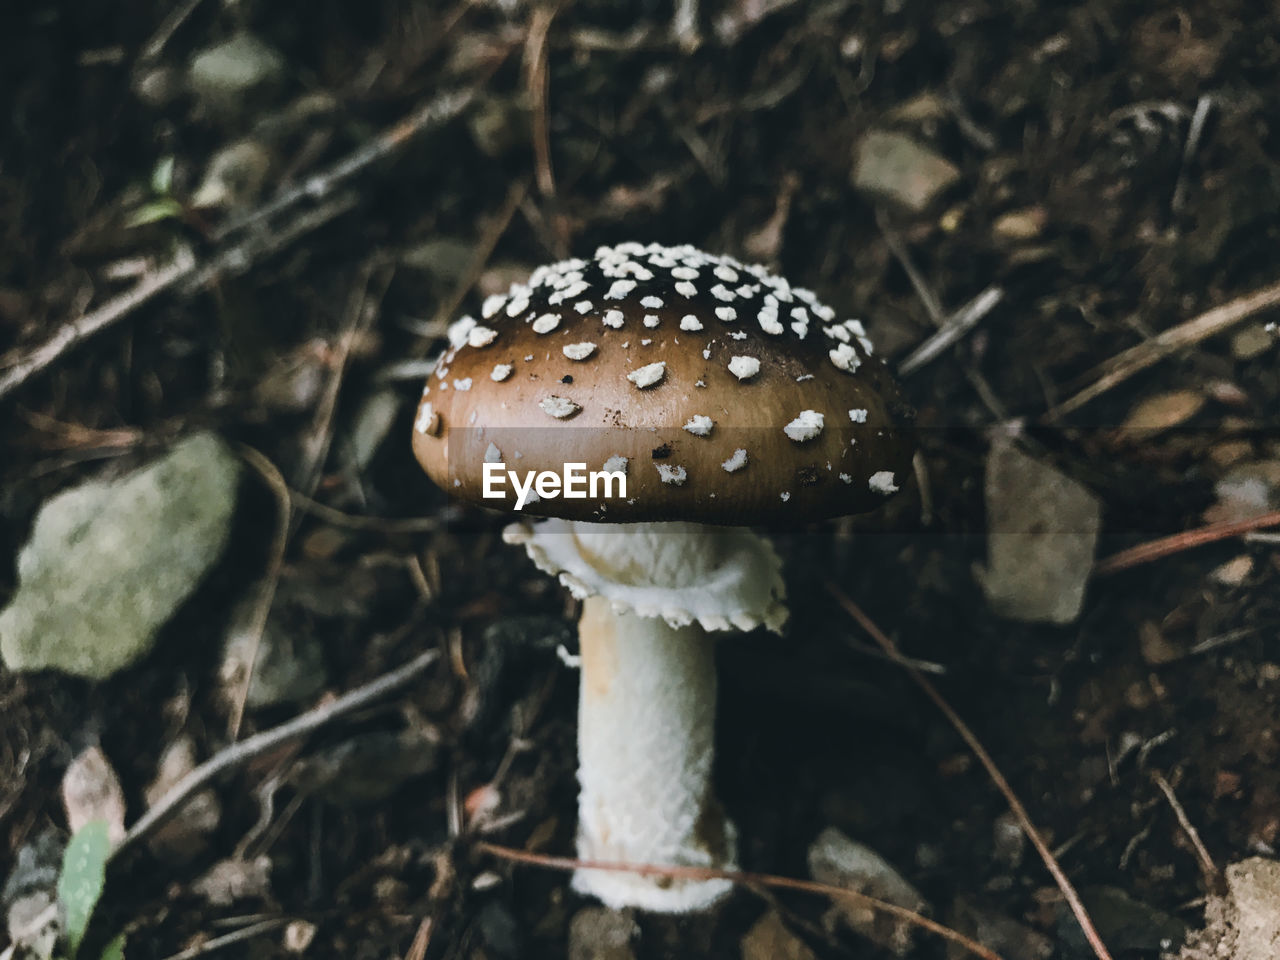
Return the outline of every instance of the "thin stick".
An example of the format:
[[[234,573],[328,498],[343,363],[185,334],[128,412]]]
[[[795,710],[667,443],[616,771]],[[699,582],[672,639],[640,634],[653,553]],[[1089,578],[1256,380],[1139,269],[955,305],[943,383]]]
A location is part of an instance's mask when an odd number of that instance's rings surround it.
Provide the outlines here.
[[[1196,547],[1270,527],[1280,525],[1280,510],[1242,520],[1221,522],[1155,540],[1121,551],[1094,564],[1093,575],[1107,575]]]
[[[961,933],[905,908],[845,888],[823,883],[767,874],[685,866],[606,862],[544,855],[481,841],[476,843],[476,849],[504,859],[550,869],[571,871],[580,869],[635,873],[644,876],[659,876],[695,880],[724,879],[743,886],[759,886],[787,889],[850,901],[922,928],[961,946],[985,960],[1003,960],[998,954]]]
[[[228,746],[182,778],[153,806],[135,822],[112,855],[113,859],[126,849],[143,839],[177,812],[189,797],[220,775],[288,742],[311,733],[320,727],[373,701],[412,681],[439,658],[440,652],[434,649],[425,652],[404,665],[352,690],[332,701],[313,708],[285,723]]]
[[[1215,307],[1190,320],[1164,331],[1136,346],[1120,353],[1103,362],[1085,377],[1094,381],[1050,412],[1049,419],[1056,419],[1081,407],[1141,371],[1181,349],[1228,330],[1235,325],[1264,310],[1280,305],[1280,283],[1274,283]]]
[[[1219,871],[1198,833],[1177,798],[1172,787],[1160,773],[1152,772],[1152,778],[1165,797],[1173,811],[1182,829],[1189,839],[1195,852],[1201,870],[1207,885],[1211,888],[1219,881]]]
[[[284,918],[275,918],[254,924],[233,932],[204,942],[198,945],[170,956],[165,960],[194,960],[224,947],[245,941],[270,932],[286,925],[288,921]]]
[[[1012,812],[1054,879],[1076,918],[1098,960],[1112,960],[1078,894],[1001,771],[976,736],[930,682],[919,671],[903,660],[896,646],[862,610],[834,582],[826,581],[827,589],[840,605],[888,653],[898,659],[912,678],[944,715],[983,765],[992,781],[1006,800]]]
[[[0,378],[0,400],[34,376],[43,371],[72,348],[119,321],[160,293],[166,290],[195,271],[197,262],[190,248],[182,246],[167,265],[145,276],[129,290],[109,300],[96,309],[62,325],[49,339],[10,365]]]
[[[286,552],[292,513],[289,489],[278,469],[268,458],[255,449],[246,445],[240,449],[241,455],[257,472],[275,496],[277,507],[276,526],[271,547],[270,562],[255,600],[248,626],[251,636],[251,649],[245,665],[245,676],[233,704],[228,724],[228,739],[234,742],[238,737],[261,646],[261,641],[275,595]]]
[[[877,225],[881,232],[890,251],[903,269],[934,324],[940,327],[944,324],[945,315],[942,305],[931,287],[917,268],[900,236],[890,223],[887,215],[882,207],[877,207],[875,211]]]
[[[1003,298],[1003,290],[997,286],[991,286],[946,318],[940,328],[910,353],[899,365],[899,374],[905,378],[929,363],[971,331]]]

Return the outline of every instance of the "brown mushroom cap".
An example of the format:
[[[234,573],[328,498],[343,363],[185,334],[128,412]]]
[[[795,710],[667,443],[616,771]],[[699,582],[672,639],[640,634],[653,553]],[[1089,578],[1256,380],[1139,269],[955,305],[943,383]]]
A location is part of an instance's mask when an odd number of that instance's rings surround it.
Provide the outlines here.
[[[511,510],[516,500],[508,481],[505,501],[482,497],[485,460],[504,462],[506,470],[564,472],[566,462],[584,463],[588,471],[626,467],[627,498],[546,498],[525,504],[524,514],[580,520],[621,522],[679,520],[742,525],[782,520],[807,521],[874,509],[904,481],[912,452],[906,411],[895,383],[856,321],[841,322],[810,293],[756,266],[682,246],[625,244],[597,250],[594,256],[542,267],[505,297],[489,298],[478,321],[466,316],[450,329],[451,344],[425,387],[413,434],[414,453],[430,477],[450,494],[484,506]]]

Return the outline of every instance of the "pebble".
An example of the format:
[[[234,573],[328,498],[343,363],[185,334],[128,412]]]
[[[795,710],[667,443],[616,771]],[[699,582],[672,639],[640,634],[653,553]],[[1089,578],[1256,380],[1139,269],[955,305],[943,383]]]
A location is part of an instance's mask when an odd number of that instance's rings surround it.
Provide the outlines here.
[[[985,484],[988,537],[988,565],[978,573],[989,604],[997,614],[1014,620],[1063,624],[1074,622],[1082,609],[1086,584],[1092,567],[1101,518],[1100,503],[1085,487],[1047,464],[1043,464],[1019,450],[1011,440],[1000,438],[994,442],[987,458]]]
[[[860,191],[896,202],[914,212],[923,212],[936,197],[959,179],[961,173],[956,166],[906,135],[898,132],[873,130],[867,133],[856,146],[852,174],[852,185]]]
[[[285,61],[280,53],[252,34],[241,33],[197,52],[191,59],[188,69],[188,86],[198,101],[218,113],[235,114],[244,112],[251,96],[280,79],[285,71]]]
[[[136,661],[151,649],[162,627],[219,559],[227,540],[237,492],[240,461],[216,435],[203,432],[185,440],[160,459],[115,481],[90,481],[54,496],[39,511],[29,540],[18,558],[19,587],[9,606],[0,613],[0,656],[11,671],[53,670],[101,681]]]
[[[1276,337],[1259,324],[1252,324],[1234,333],[1230,341],[1230,349],[1234,358],[1241,361],[1247,361],[1257,358],[1273,348],[1277,342]]]

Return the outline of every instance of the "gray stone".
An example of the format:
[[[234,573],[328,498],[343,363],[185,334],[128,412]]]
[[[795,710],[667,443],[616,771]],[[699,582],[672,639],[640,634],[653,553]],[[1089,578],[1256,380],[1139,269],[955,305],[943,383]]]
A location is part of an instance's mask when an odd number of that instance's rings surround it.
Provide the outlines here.
[[[920,913],[930,912],[928,901],[889,863],[872,849],[850,838],[836,828],[827,827],[809,847],[807,860],[811,877],[816,881],[842,887]],[[830,927],[838,920],[860,934],[901,956],[906,956],[912,945],[912,936],[916,928],[899,918],[876,910],[858,902],[842,901],[832,906],[824,918]]]
[[[1192,933],[1175,960],[1273,960],[1280,955],[1280,861],[1256,857],[1228,865],[1225,872],[1227,890],[1225,896],[1210,895],[1205,905],[1205,929]]]
[[[151,650],[158,632],[216,562],[226,544],[236,496],[239,461],[216,435],[202,432],[180,443],[161,459],[116,481],[91,481],[52,497],[39,511],[30,539],[18,557],[19,587],[9,606],[0,613],[0,656],[11,671],[54,669],[95,680],[105,679]]]
[[[864,136],[855,149],[852,183],[858,190],[899,203],[916,213],[926,209],[936,196],[959,179],[960,171],[951,163],[904,134],[898,132],[872,130]]]
[[[1102,513],[1097,499],[1079,483],[1022,452],[1011,439],[1002,437],[995,441],[987,457],[985,487],[988,537],[988,567],[979,574],[989,605],[997,614],[1015,620],[1064,624],[1074,621],[1082,608],[1086,582],[1091,572]]]
[[[599,906],[590,906],[577,911],[570,922],[568,940],[568,960],[634,960],[635,956],[631,941],[637,930],[635,921],[629,912],[622,912]]]
[[[197,52],[191,59],[188,70],[188,84],[194,96],[204,104],[218,112],[239,112],[253,93],[279,80],[285,69],[285,59],[273,48],[251,34],[242,33]]]

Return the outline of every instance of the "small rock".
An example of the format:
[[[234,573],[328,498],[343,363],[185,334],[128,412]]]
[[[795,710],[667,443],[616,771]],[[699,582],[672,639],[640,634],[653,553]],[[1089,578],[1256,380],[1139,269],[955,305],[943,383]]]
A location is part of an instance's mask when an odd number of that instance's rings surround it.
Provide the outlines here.
[[[1144,621],[1139,628],[1139,649],[1144,660],[1148,665],[1156,666],[1174,662],[1185,656],[1187,652],[1184,647],[1169,640],[1159,625],[1152,621]]]
[[[188,84],[194,96],[206,106],[219,113],[234,114],[243,112],[251,96],[279,80],[285,72],[285,61],[279,52],[251,34],[242,33],[197,52],[191,59],[188,71]]]
[[[1209,575],[1210,579],[1223,586],[1232,587],[1239,587],[1253,571],[1254,563],[1253,558],[1246,554],[1242,554],[1216,567]]]
[[[1215,485],[1214,492],[1219,500],[1203,514],[1206,522],[1227,522],[1246,519],[1280,508],[1280,460],[1260,460],[1240,463],[1232,467]]]
[[[1108,886],[1101,886],[1080,890],[1081,898],[1102,940],[1117,957],[1140,951],[1172,950],[1182,943],[1186,933],[1186,924],[1163,911],[1135,899],[1122,889]],[[1068,906],[1064,902],[1057,905],[1057,926],[1065,960],[1086,960],[1095,956],[1078,922]]]
[[[1177,955],[1165,954],[1171,960],[1273,960],[1280,955],[1280,861],[1255,857],[1228,866],[1225,871],[1227,893],[1225,897],[1210,896],[1205,905],[1205,928],[1193,933]]]
[[[287,953],[302,954],[309,948],[314,941],[318,929],[316,925],[304,920],[293,920],[286,926],[283,938],[283,946]]]
[[[192,795],[180,809],[180,813],[156,830],[149,841],[149,847],[159,858],[174,862],[186,862],[204,851],[209,836],[218,826],[221,816],[220,802],[212,788]],[[196,767],[196,748],[191,736],[183,735],[167,746],[160,758],[156,779],[145,789],[144,794],[148,807],[154,806],[184,777]]]
[[[869,131],[855,148],[852,181],[855,189],[897,202],[917,213],[926,209],[934,198],[959,179],[960,171],[951,163],[904,134],[891,131]]]
[[[206,900],[212,906],[227,907],[239,900],[249,899],[264,900],[270,896],[270,877],[272,862],[266,855],[260,855],[251,861],[240,859],[228,859],[217,862],[207,872],[191,884],[192,892]]]
[[[1047,960],[1054,952],[1053,942],[1047,937],[1024,924],[963,896],[954,903],[951,924],[958,931],[967,935],[994,951],[1006,960]],[[958,944],[947,943],[948,960],[967,960],[973,955]]]
[[[1198,391],[1186,390],[1177,390],[1157,394],[1143,399],[1132,409],[1119,430],[1128,437],[1144,439],[1186,422],[1202,409],[1206,401],[1204,394]]]
[[[0,893],[0,906],[4,911],[9,939],[26,953],[18,953],[18,957],[31,957],[47,960],[52,955],[60,930],[56,890],[65,844],[56,831],[48,830],[40,833],[19,848],[15,864]]]
[[[820,882],[839,886],[920,913],[929,912],[929,904],[918,891],[875,851],[851,839],[835,828],[826,828],[807,851],[810,876]],[[850,902],[834,904],[825,916],[828,923],[840,919],[856,932],[904,957],[911,948],[915,926],[869,907]]]
[[[61,786],[62,797],[69,830],[73,835],[89,822],[99,820],[107,824],[109,841],[114,849],[124,839],[126,806],[123,790],[117,774],[101,749],[95,746],[87,749],[74,758],[64,774]]]
[[[248,139],[235,142],[220,149],[210,160],[203,178],[190,200],[190,205],[196,209],[232,208],[247,205],[259,197],[270,173],[273,161],[271,152],[261,143]]]
[[[591,906],[579,910],[570,921],[568,939],[568,960],[634,960],[635,956],[630,940],[638,933],[638,928],[630,912],[612,910],[602,906]]]
[[[1238,360],[1245,361],[1255,359],[1273,348],[1277,342],[1275,335],[1260,325],[1254,324],[1237,331],[1231,338],[1230,346],[1233,357]]]
[[[996,861],[1011,869],[1017,868],[1023,860],[1026,843],[1026,836],[1016,817],[1010,810],[997,816],[993,825],[993,855]]]
[[[751,927],[741,940],[741,960],[816,960],[816,956],[806,943],[793,933],[785,924],[777,911],[770,909]]]
[[[985,484],[988,537],[988,566],[979,574],[989,605],[997,614],[1016,620],[1065,624],[1074,621],[1082,608],[1086,583],[1091,571],[1101,517],[1099,501],[1079,483],[1020,451],[1010,439],[1000,438],[994,442],[987,458]]]
[[[999,241],[1010,243],[1024,242],[1036,239],[1043,231],[1047,218],[1047,213],[1043,207],[1033,206],[1007,212],[999,217],[992,226],[993,235]]]
[[[181,442],[161,459],[116,481],[91,481],[52,497],[38,512],[31,537],[18,558],[19,588],[10,605],[0,615],[0,656],[12,671],[53,669],[99,681],[129,665],[150,650],[159,631],[217,561],[227,541],[236,496],[239,461],[217,436],[204,432]]]

